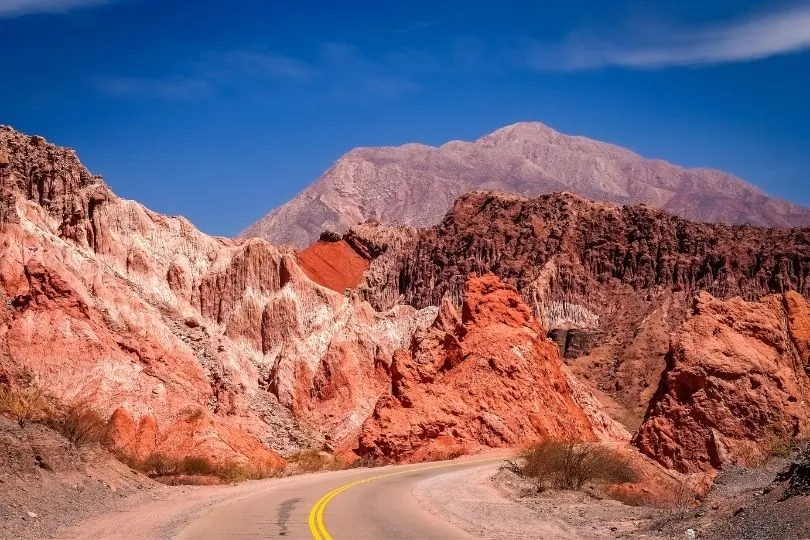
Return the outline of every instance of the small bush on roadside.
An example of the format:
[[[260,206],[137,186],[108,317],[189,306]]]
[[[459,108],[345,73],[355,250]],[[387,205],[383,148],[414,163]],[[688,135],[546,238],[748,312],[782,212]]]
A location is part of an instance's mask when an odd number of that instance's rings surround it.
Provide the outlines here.
[[[75,446],[79,447],[91,444],[97,444],[106,443],[108,431],[106,423],[98,414],[81,402],[68,407],[62,414],[56,414],[54,418],[49,419],[49,425],[61,434]]]
[[[315,449],[309,449],[294,454],[288,458],[289,462],[296,465],[302,472],[316,472],[326,470],[332,470],[342,468],[342,462],[325,453]]]
[[[143,460],[137,468],[146,474],[151,477],[174,476],[181,474],[180,470],[181,462],[170,458],[164,454],[160,453],[152,453]]]
[[[9,415],[22,429],[29,423],[43,421],[48,415],[51,408],[48,397],[39,386],[32,384],[25,386],[0,385],[0,412]]]
[[[370,455],[365,455],[360,457],[354,461],[346,465],[346,468],[375,468],[384,466],[388,464],[384,461],[374,457]]]
[[[275,478],[283,475],[283,469],[279,469],[270,463],[250,463],[224,462],[216,466],[214,474],[224,481],[231,483],[249,480],[258,480],[268,478]]]
[[[211,475],[215,473],[215,467],[208,459],[200,457],[185,457],[178,467],[182,474],[191,475]]]
[[[581,489],[585,483],[599,481],[610,484],[633,482],[638,481],[638,476],[627,460],[615,451],[596,444],[550,441],[546,441],[529,448],[522,456],[523,462],[519,469],[520,474],[532,480],[540,491],[552,487],[560,489],[577,490]]]
[[[188,484],[207,484],[212,482],[202,480],[202,478],[215,479],[215,484],[219,481],[230,483],[276,477],[282,475],[282,470],[269,463],[213,462],[207,458],[196,456],[190,456],[180,459],[171,458],[161,453],[154,453],[141,460],[127,454],[117,453],[117,459],[131,468],[148,476],[162,483],[171,485]]]
[[[792,436],[788,434],[780,432],[779,430],[773,429],[766,436],[766,440],[768,455],[768,457],[772,457],[786,459],[790,457],[797,448],[798,443],[794,441]]]

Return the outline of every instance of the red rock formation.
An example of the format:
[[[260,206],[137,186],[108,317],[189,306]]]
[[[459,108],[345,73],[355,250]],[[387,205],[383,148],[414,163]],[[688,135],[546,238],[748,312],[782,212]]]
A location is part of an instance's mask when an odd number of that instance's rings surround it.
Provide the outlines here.
[[[368,268],[369,262],[359,254],[344,240],[330,241],[320,240],[298,254],[298,262],[305,274],[313,281],[338,292],[343,292],[347,289],[355,288],[361,282],[364,273]]]
[[[201,457],[214,462],[220,462],[232,459],[234,455],[243,456],[251,463],[271,468],[283,467],[285,462],[276,454],[245,431],[233,426],[210,414],[203,408],[192,409],[173,422],[160,428],[152,416],[144,416],[137,425],[131,415],[124,408],[118,408],[113,414],[110,421],[112,444],[127,455],[142,460],[152,455]]]
[[[371,303],[381,309],[400,298],[417,307],[437,304],[446,294],[459,306],[463,287],[468,276],[491,271],[517,288],[523,298],[565,347],[564,353],[575,373],[614,398],[626,408],[625,415],[634,428],[640,422],[649,400],[658,385],[669,343],[669,335],[687,318],[693,294],[703,289],[723,299],[737,295],[753,301],[768,293],[795,290],[810,297],[810,282],[803,277],[810,271],[810,229],[771,229],[690,222],[646,206],[622,207],[587,201],[570,194],[553,194],[532,199],[489,192],[475,192],[458,199],[440,225],[419,231],[416,236],[382,252],[372,263],[361,288]]]
[[[681,326],[674,335],[667,359],[668,365],[660,386],[634,442],[645,453],[665,466],[684,472],[707,472],[731,464],[752,465],[767,457],[776,445],[784,445],[797,438],[810,436],[810,384],[806,372],[807,330],[810,305],[797,293],[769,296],[758,302],[745,302],[738,298],[722,301],[702,292],[696,298],[693,316]]]
[[[355,439],[361,424],[388,383],[383,370],[395,349],[406,344],[415,330],[428,325],[436,310],[418,311],[404,306],[379,314],[365,303],[313,283],[298,266],[295,251],[254,240],[240,242],[203,235],[184,219],[166,217],[115,196],[100,179],[89,174],[72,152],[0,127],[0,149],[9,159],[0,169],[0,297],[0,367],[5,373],[30,373],[56,397],[67,402],[80,398],[106,417],[121,407],[137,425],[154,420],[155,448],[220,452],[225,460],[250,460],[261,454],[254,443],[290,453],[329,436],[335,441]],[[203,424],[187,422],[187,410],[204,410]]]
[[[515,290],[492,275],[469,280],[461,315],[446,301],[431,328],[417,333],[408,351],[400,350],[395,353],[391,367],[391,393],[380,398],[373,415],[363,426],[359,452],[396,460],[420,461],[487,448],[510,447],[548,438],[586,441],[627,435],[603,415],[598,419],[589,415],[576,400],[556,347],[545,338],[545,331]],[[598,417],[602,411],[588,407]]]

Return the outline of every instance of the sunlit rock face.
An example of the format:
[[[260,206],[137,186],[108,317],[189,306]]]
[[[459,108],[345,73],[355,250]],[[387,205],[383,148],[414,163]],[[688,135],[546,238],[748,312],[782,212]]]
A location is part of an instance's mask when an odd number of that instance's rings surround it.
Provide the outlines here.
[[[58,399],[68,402],[82,400],[107,418],[116,413],[124,446],[144,447],[132,440],[151,440],[145,447],[186,452],[190,448],[225,459],[275,459],[275,453],[288,453],[330,438],[334,444],[354,438],[386,385],[385,372],[395,349],[405,345],[414,331],[431,323],[436,309],[419,311],[402,305],[380,314],[355,296],[338,293],[311,281],[299,266],[295,249],[274,247],[262,240],[237,241],[204,235],[183,218],[154,213],[135,202],[117,198],[100,178],[90,175],[72,151],[3,127],[0,131],[0,178],[2,182],[2,229],[0,235],[0,293],[4,299],[0,321],[0,363],[6,372],[34,377]],[[144,437],[137,434],[144,421],[149,429]],[[160,441],[175,441],[164,448]]]
[[[435,459],[492,448],[509,448],[547,439],[573,441],[626,440],[630,435],[603,412],[598,402],[566,374],[559,351],[545,336],[545,330],[515,290],[491,274],[469,280],[460,314],[449,301],[445,302],[431,328],[416,333],[408,349],[396,351],[391,369],[391,388],[377,403],[372,417],[363,426],[359,454],[392,460],[418,461]]]

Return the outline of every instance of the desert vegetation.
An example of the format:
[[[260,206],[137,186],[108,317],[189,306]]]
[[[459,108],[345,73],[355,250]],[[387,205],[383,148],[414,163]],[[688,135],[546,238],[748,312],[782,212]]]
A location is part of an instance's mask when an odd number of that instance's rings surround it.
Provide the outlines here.
[[[37,384],[30,383],[25,385],[0,385],[0,413],[4,413],[14,420],[22,428],[33,422],[39,422],[47,419],[52,409],[50,401],[44,391]]]
[[[108,444],[108,424],[98,414],[83,403],[76,403],[49,418],[48,425],[61,434],[76,447],[80,447],[95,444]]]
[[[109,422],[105,420],[86,403],[81,401],[69,404],[61,403],[50,395],[29,374],[23,374],[0,386],[0,413],[9,417],[22,429],[33,423],[41,424],[50,428],[61,435],[76,448],[96,446],[110,451],[113,456],[133,469],[161,482],[169,484],[204,484],[241,481],[279,476],[283,471],[269,463],[254,463],[230,461],[215,462],[205,457],[189,456],[177,459],[156,452],[141,459],[113,447],[109,435],[110,431]],[[306,468],[312,469],[318,466],[318,453],[301,455]],[[200,414],[195,410],[191,415]],[[324,466],[314,470],[323,470]]]
[[[266,463],[254,463],[227,461],[217,462],[202,456],[188,456],[181,459],[176,459],[161,453],[154,453],[141,459],[131,455],[118,452],[115,456],[132,469],[142,473],[159,482],[171,485],[188,484],[203,484],[230,483],[282,476],[283,470]]]
[[[563,442],[548,440],[532,446],[523,453],[519,462],[512,467],[520,475],[532,481],[540,492],[552,488],[566,490],[578,490],[588,483],[619,484],[637,482],[638,475],[627,459],[616,451],[598,444],[573,442]]]

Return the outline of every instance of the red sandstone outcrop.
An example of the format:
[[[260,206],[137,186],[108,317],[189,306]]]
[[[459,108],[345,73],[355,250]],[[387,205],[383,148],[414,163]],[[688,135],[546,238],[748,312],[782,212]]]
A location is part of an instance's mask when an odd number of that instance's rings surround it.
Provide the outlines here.
[[[782,295],[770,295],[757,302],[746,302],[738,298],[725,301],[716,299],[706,293],[700,293],[695,300],[694,313],[674,334],[667,360],[667,369],[645,419],[633,441],[642,451],[665,466],[684,472],[709,472],[730,464],[753,465],[768,457],[779,446],[810,436],[810,381],[807,375],[808,327],[810,304],[798,294],[793,292]]]
[[[313,281],[335,291],[340,292],[357,287],[363,279],[363,275],[369,266],[369,261],[352,248],[350,244],[338,237],[338,239],[326,240],[320,240],[299,253],[298,262],[305,274]]]
[[[409,350],[396,351],[391,366],[391,392],[379,399],[371,418],[364,424],[358,452],[394,460],[420,461],[489,448],[512,447],[543,439],[590,441],[599,439],[626,438],[627,434],[601,412],[596,401],[579,388],[574,391],[565,373],[558,350],[545,336],[545,331],[515,290],[491,274],[468,281],[461,314],[446,300],[431,328],[416,333]],[[578,399],[589,400],[584,406]]]
[[[289,453],[329,436],[335,444],[355,440],[362,421],[369,416],[379,395],[388,387],[386,368],[394,350],[407,344],[414,331],[430,324],[436,309],[418,311],[403,305],[380,314],[356,297],[345,296],[315,283],[301,270],[294,249],[274,247],[261,240],[235,241],[203,235],[184,218],[163,216],[115,196],[99,177],[91,176],[72,152],[3,127],[0,131],[0,149],[8,158],[0,168],[0,300],[0,366],[5,373],[30,373],[57,398],[66,402],[81,399],[107,418],[120,408],[137,426],[154,421],[155,450],[196,451],[236,460],[270,459],[257,445]],[[198,420],[188,422],[188,411],[203,411]],[[131,437],[121,436],[121,445],[130,445]]]
[[[416,307],[435,305],[448,295],[459,306],[465,281],[472,275],[491,272],[515,287],[561,346],[573,373],[617,400],[625,409],[623,419],[634,427],[639,424],[664,369],[670,334],[688,317],[693,295],[702,289],[720,298],[739,296],[753,301],[769,293],[793,290],[810,297],[810,282],[803,277],[810,272],[810,229],[772,229],[691,222],[646,206],[620,206],[591,202],[563,192],[531,199],[513,195],[477,191],[460,198],[440,224],[420,231],[375,258],[360,288],[371,303],[381,309],[400,299]]]

